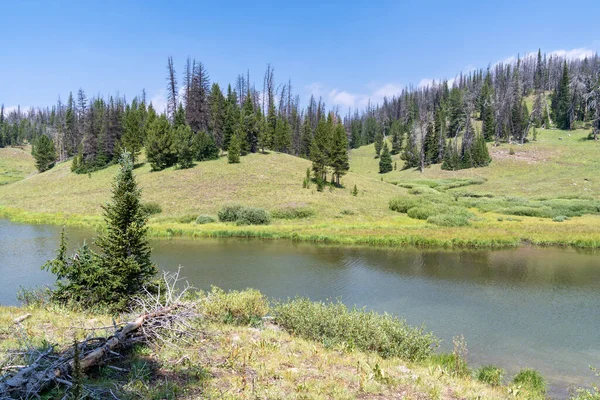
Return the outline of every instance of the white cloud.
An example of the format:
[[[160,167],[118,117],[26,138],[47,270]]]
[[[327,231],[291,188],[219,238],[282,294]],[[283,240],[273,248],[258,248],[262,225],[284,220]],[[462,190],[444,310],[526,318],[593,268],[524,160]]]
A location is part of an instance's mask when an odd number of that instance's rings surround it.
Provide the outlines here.
[[[591,49],[583,48],[575,48],[577,49],[565,50],[563,49],[550,52],[548,55],[555,56],[565,57],[570,60],[582,60],[586,58],[592,57],[597,53]]]
[[[433,86],[435,84],[435,80],[427,78],[424,78],[423,80],[422,78],[418,85],[418,88],[424,88]]]
[[[17,106],[5,106],[4,109],[4,115],[7,116],[11,113],[18,110],[19,107]],[[28,109],[29,108],[25,108],[21,107],[21,111],[24,111]]]
[[[333,107],[338,106],[345,109],[350,108],[363,108],[368,104],[381,104],[385,97],[390,98],[400,93],[402,88],[399,84],[389,83],[379,86],[375,86],[370,90],[366,90],[360,93],[353,93],[345,90],[341,90],[337,88],[331,89],[326,88],[319,83],[313,83],[305,87],[308,93],[318,99],[320,97],[325,101],[327,105]]]
[[[167,99],[166,95],[166,91],[165,89],[161,89],[152,96],[151,100],[150,100],[153,106],[157,113],[162,113],[166,111]]]

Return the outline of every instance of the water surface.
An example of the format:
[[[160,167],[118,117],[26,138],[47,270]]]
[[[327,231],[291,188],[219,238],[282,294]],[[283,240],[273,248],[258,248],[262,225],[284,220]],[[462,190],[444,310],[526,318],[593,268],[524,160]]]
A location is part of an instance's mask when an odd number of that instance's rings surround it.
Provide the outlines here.
[[[537,368],[550,382],[553,396],[566,397],[569,385],[589,385],[593,378],[588,365],[600,366],[600,254],[596,252],[581,252],[571,249],[522,247],[516,249],[487,251],[449,251],[406,249],[348,248],[294,243],[287,241],[179,239],[153,241],[153,260],[163,269],[174,270],[184,265],[183,274],[196,288],[207,289],[213,284],[226,289],[257,288],[270,297],[281,299],[303,295],[314,300],[339,299],[349,304],[398,315],[415,325],[424,324],[443,340],[442,349],[451,351],[453,336],[463,334],[467,342],[469,362],[475,366],[491,363],[504,367],[510,376],[523,367]],[[39,268],[48,258],[52,258],[59,241],[60,227],[16,224],[0,220],[0,304],[16,304],[18,286],[32,287],[52,283],[53,277]],[[75,229],[67,229],[72,249],[94,233]]]

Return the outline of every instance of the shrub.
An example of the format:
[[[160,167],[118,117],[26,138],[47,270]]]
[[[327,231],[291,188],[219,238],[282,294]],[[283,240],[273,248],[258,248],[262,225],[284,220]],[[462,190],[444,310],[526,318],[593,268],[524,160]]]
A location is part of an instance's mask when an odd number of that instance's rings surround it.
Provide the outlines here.
[[[271,216],[276,219],[300,219],[307,218],[315,214],[314,210],[307,207],[286,207],[278,209],[271,212]]]
[[[400,357],[412,361],[423,360],[429,356],[438,343],[438,339],[429,333],[424,333],[422,328],[416,328],[409,326],[406,322],[388,314],[378,314],[374,312],[368,312],[363,309],[349,309],[340,302],[334,303],[313,302],[307,299],[300,298],[279,304],[273,309],[276,323],[294,335],[332,345],[338,344],[378,353],[381,357]]]
[[[148,203],[144,203],[141,207],[143,212],[144,212],[148,215],[152,215],[161,213],[162,212],[162,208],[161,207],[158,203],[154,202],[149,202]]]
[[[443,369],[447,373],[453,376],[457,376],[464,377],[470,374],[469,369],[467,364],[464,358],[460,357],[456,354],[452,353],[444,353],[440,354],[431,355],[430,362],[432,365],[436,365]]]
[[[515,155],[515,151],[511,146],[509,149],[509,155]]]
[[[513,207],[502,208],[496,211],[503,214],[519,216],[526,216],[533,217],[548,218],[552,217],[552,208],[545,206],[540,207],[524,206],[515,206]]]
[[[418,186],[413,188],[408,191],[409,193],[414,195],[427,194],[439,194],[439,191],[429,187],[422,187]]]
[[[198,224],[206,224],[216,222],[215,218],[209,215],[204,215],[204,214],[197,217],[195,223]]]
[[[266,225],[270,223],[271,217],[269,213],[265,210],[260,208],[249,207],[245,207],[240,210],[236,223],[238,225]]]
[[[431,216],[427,218],[427,222],[440,226],[450,227],[454,227],[465,226],[469,225],[469,218],[464,215],[456,214],[441,214],[437,215]]]
[[[347,209],[344,209],[339,212],[343,215],[355,215],[356,213],[355,211]]]
[[[476,371],[476,379],[480,382],[488,384],[492,386],[501,386],[502,380],[504,374],[504,370],[498,367],[492,365],[488,365],[482,367]]]
[[[427,220],[428,218],[437,214],[441,213],[441,208],[430,204],[431,205],[426,205],[422,206],[414,207],[408,210],[407,215],[411,218],[423,220]]]
[[[423,201],[417,198],[407,197],[397,197],[399,198],[392,199],[389,204],[389,208],[393,211],[403,213],[407,213],[409,209],[417,206],[423,203]]]
[[[560,216],[555,216],[552,220],[552,221],[557,222],[565,222],[563,221],[570,219],[567,217],[562,215]]]
[[[244,208],[240,205],[234,205],[226,205],[221,208],[218,213],[218,217],[219,221],[224,222],[235,222],[239,217],[239,213]]]
[[[269,305],[267,299],[258,291],[253,289],[249,289],[242,291],[234,291],[226,292],[219,288],[213,286],[211,292],[204,297],[200,304],[200,312],[209,320],[239,325],[255,325],[259,324],[269,311]]]
[[[184,215],[177,218],[177,222],[185,224],[190,223],[196,220],[196,216],[191,214],[187,214],[189,215]]]
[[[533,369],[522,369],[513,379],[513,384],[518,385],[527,390],[533,393],[544,394],[546,391],[546,383],[544,379],[539,372]]]

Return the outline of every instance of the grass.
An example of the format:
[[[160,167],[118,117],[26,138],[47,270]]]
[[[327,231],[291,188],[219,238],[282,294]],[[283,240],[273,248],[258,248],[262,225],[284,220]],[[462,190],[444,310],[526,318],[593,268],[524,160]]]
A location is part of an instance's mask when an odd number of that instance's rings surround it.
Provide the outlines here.
[[[36,168],[35,168],[30,146],[24,146],[26,147],[4,148],[0,148],[0,186],[19,181],[36,173]]]
[[[252,154],[242,158],[242,164],[228,164],[225,158],[199,163],[192,169],[152,172],[146,163],[135,170],[145,202],[157,204],[163,212],[150,216],[151,235],[162,237],[179,236],[202,237],[251,237],[267,239],[285,239],[349,245],[472,247],[502,247],[530,243],[541,245],[562,245],[589,248],[600,248],[600,216],[592,210],[597,204],[600,182],[596,172],[596,157],[600,144],[585,139],[589,131],[579,130],[571,132],[539,129],[538,141],[521,146],[504,144],[489,149],[494,160],[489,167],[456,171],[443,171],[437,166],[427,167],[423,173],[413,170],[401,170],[402,161],[394,155],[400,169],[383,175],[378,174],[378,160],[374,159],[373,144],[350,151],[351,170],[342,180],[344,187],[318,192],[314,184],[307,189],[301,188],[310,161],[280,153]],[[64,162],[49,171],[0,187],[0,216],[23,222],[79,225],[97,228],[101,226],[101,204],[107,201],[116,166],[87,175],[70,174],[70,162]],[[216,215],[222,206],[233,201],[247,207],[262,207],[274,217],[269,225],[237,225],[233,222],[194,224],[199,215]],[[427,207],[417,220],[405,214],[409,205]],[[397,211],[390,209],[390,200],[410,197],[410,204],[399,205]],[[507,154],[511,146],[517,151],[513,157]],[[351,194],[355,185],[360,189],[356,197]]]
[[[364,351],[346,344],[307,340],[290,333],[281,326],[259,319],[268,309],[261,294],[254,291],[225,293],[216,289],[209,293],[200,295],[200,310],[207,318],[197,320],[193,324],[198,331],[194,339],[181,343],[180,348],[169,345],[135,346],[117,366],[119,371],[105,366],[90,370],[84,378],[84,383],[98,389],[109,388],[122,399],[146,398],[151,399],[199,398],[252,399],[258,398],[313,399],[390,398],[423,399],[483,398],[487,399],[530,398],[524,389],[512,396],[507,395],[507,387],[493,387],[479,382],[468,376],[454,376],[439,368],[432,368],[430,360],[414,361],[396,357],[383,357],[372,351]],[[92,327],[113,326],[112,317],[78,313],[59,308],[21,308],[0,306],[0,365],[6,352],[26,344],[43,347],[53,344],[59,348],[71,345],[74,336],[82,338],[89,334]],[[14,318],[29,312],[31,316],[18,327],[11,322]],[[64,394],[60,388],[49,393],[50,398],[62,398]],[[128,316],[116,316],[115,323],[127,321]]]

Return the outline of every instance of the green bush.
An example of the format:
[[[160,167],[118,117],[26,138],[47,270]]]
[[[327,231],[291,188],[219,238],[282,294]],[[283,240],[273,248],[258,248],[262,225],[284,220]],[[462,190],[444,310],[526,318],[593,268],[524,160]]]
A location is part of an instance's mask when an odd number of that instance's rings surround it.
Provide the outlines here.
[[[177,218],[177,222],[185,224],[190,223],[196,220],[196,216],[191,214],[187,214],[189,215],[184,215]]]
[[[269,305],[267,299],[258,291],[253,289],[249,289],[242,291],[234,291],[226,292],[219,288],[213,286],[211,292],[206,295],[200,303],[200,311],[206,319],[213,321],[222,322],[239,325],[255,325],[259,324],[269,311]]]
[[[270,223],[271,219],[270,214],[266,210],[259,208],[249,207],[245,207],[240,210],[236,223],[238,225],[266,225]]]
[[[427,220],[430,217],[440,213],[441,209],[433,205],[424,205],[422,206],[414,207],[408,210],[407,215],[411,218],[423,220]]]
[[[347,209],[344,209],[339,212],[343,215],[355,215],[356,213],[355,211]]]
[[[158,203],[154,202],[149,202],[148,203],[144,203],[141,207],[143,212],[144,212],[148,215],[152,215],[161,213],[162,212],[162,208],[161,207]]]
[[[310,217],[315,214],[314,210],[307,207],[286,207],[278,209],[271,212],[271,216],[276,219],[301,219]]]
[[[218,217],[219,221],[224,222],[235,222],[239,218],[239,214],[243,207],[244,206],[232,204],[234,205],[226,205],[221,208],[218,213]]]
[[[284,303],[279,304],[273,309],[276,323],[294,335],[332,345],[338,344],[367,351],[375,352],[384,357],[399,357],[409,360],[422,360],[430,356],[439,341],[433,335],[424,332],[423,328],[416,328],[409,326],[406,322],[388,314],[379,314],[361,309],[349,309],[340,302],[334,303],[313,302],[307,299],[300,298]]]
[[[513,384],[520,386],[524,389],[532,393],[543,394],[546,392],[546,383],[544,379],[539,372],[533,369],[522,369],[513,379]]]
[[[555,216],[552,220],[555,222],[565,222],[563,221],[570,219],[566,216],[563,215],[559,216]]]
[[[457,214],[439,214],[437,215],[431,216],[427,218],[427,222],[435,225],[448,227],[452,227],[467,226],[470,224],[468,216]]]
[[[199,215],[196,219],[195,223],[198,224],[206,224],[216,222],[215,218],[209,215],[205,215],[203,214],[204,215]]]
[[[548,218],[552,217],[552,208],[545,206],[540,207],[522,206],[516,206],[512,207],[502,208],[496,211],[503,214],[521,216],[537,217],[544,218]]]
[[[413,188],[408,191],[409,193],[414,195],[429,194],[438,194],[440,193],[436,190],[427,186],[423,187],[424,186],[418,186]]]
[[[465,360],[457,355],[453,353],[444,353],[440,354],[436,354],[432,355],[430,359],[430,364],[438,366],[441,368],[447,373],[453,376],[465,377],[470,374],[468,366]]]
[[[504,370],[500,368],[493,365],[488,365],[480,368],[476,371],[476,379],[480,382],[485,383],[492,386],[501,386],[502,380],[504,374]]]
[[[394,211],[402,213],[407,213],[409,209],[413,208],[423,203],[423,201],[417,198],[411,197],[397,197],[399,198],[392,199],[389,204],[389,208]]]

